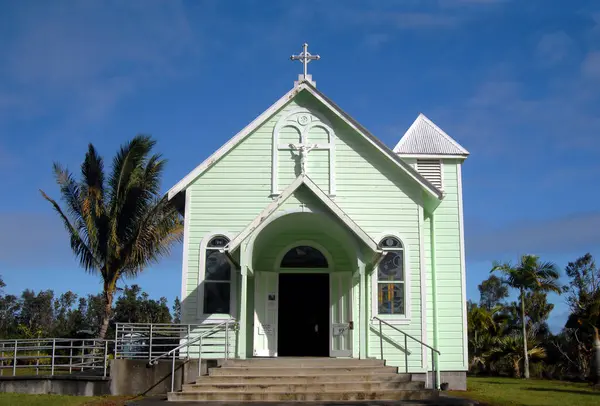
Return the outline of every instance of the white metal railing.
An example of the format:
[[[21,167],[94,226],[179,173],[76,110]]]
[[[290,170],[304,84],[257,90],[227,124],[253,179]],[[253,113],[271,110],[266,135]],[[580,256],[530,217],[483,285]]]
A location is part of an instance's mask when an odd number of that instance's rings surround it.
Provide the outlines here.
[[[196,331],[204,327],[202,324],[178,324],[156,323],[117,323],[115,331],[115,358],[150,360],[171,350],[179,345],[181,341],[188,338]]]
[[[113,346],[113,340],[69,338],[39,338],[31,339],[0,340],[0,376],[35,375],[89,374],[107,376],[109,355]]]
[[[190,359],[188,348],[198,342],[198,377],[201,373],[202,349],[202,340],[220,331],[225,331],[224,344],[224,358],[229,359],[229,332],[237,326],[237,321],[234,319],[229,319],[219,324],[212,326],[209,330],[202,332],[196,337],[191,340],[189,334],[183,343],[167,352],[156,357],[149,361],[149,365],[154,365],[161,359],[171,357],[172,359],[171,382],[171,392],[174,392],[175,378],[175,362],[177,356],[181,357],[181,350],[185,348],[186,359]]]
[[[383,339],[384,337],[382,327],[382,323],[389,327],[402,334],[404,338],[404,354],[405,372],[409,373],[408,355],[410,354],[408,347],[408,340],[409,338],[431,351],[432,373],[432,389],[438,389],[438,386],[434,353],[441,355],[440,351],[407,333],[401,330],[395,326],[377,317],[373,317],[372,320],[378,321],[380,342],[381,359],[384,360],[384,352]]]

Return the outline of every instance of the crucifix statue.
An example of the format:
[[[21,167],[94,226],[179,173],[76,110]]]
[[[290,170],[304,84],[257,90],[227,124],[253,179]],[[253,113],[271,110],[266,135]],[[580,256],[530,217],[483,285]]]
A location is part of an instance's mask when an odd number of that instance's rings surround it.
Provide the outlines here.
[[[320,59],[320,55],[313,55],[308,52],[308,44],[304,42],[303,47],[303,51],[298,55],[293,55],[289,58],[293,61],[296,60],[300,61],[303,65],[303,71],[304,79],[308,79],[307,76],[307,67],[308,63],[312,60],[318,60]]]
[[[302,143],[298,144],[289,144],[290,148],[295,151],[298,151],[298,155],[300,159],[301,169],[301,174],[306,174],[306,166],[308,153],[319,145],[315,144],[309,144]]]

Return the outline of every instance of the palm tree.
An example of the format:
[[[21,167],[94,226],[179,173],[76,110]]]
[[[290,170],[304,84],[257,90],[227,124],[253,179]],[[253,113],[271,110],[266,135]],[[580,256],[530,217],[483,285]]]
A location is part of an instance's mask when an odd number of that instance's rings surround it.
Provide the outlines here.
[[[500,351],[499,345],[500,341],[501,331],[504,327],[505,323],[504,316],[499,312],[504,308],[500,304],[490,309],[476,304],[469,301],[467,304],[467,314],[469,342],[469,355],[471,356],[470,367],[471,369],[479,367],[489,372],[491,367],[490,363]]]
[[[558,284],[559,272],[555,264],[551,262],[540,262],[538,256],[532,255],[523,255],[518,264],[514,266],[510,263],[494,263],[491,272],[499,271],[503,276],[503,282],[512,288],[519,290],[520,296],[523,347],[524,377],[529,379],[529,362],[527,348],[527,325],[525,316],[525,295],[526,291],[540,291],[547,292],[552,291],[561,294],[561,289]]]
[[[526,359],[542,359],[546,357],[546,352],[544,348],[539,345],[534,335],[530,334],[529,348],[522,346],[527,343],[527,341],[521,340],[519,336],[514,334],[511,334],[498,338],[499,344],[498,354],[506,358],[510,363],[513,369],[513,373],[515,377],[520,376],[520,363],[523,358],[524,364],[524,368],[528,368],[528,364],[524,363]],[[528,376],[528,371],[525,372]]]
[[[150,154],[156,142],[148,136],[140,135],[121,147],[112,162],[112,172],[106,181],[103,160],[90,143],[81,168],[81,180],[75,180],[73,174],[56,162],[53,167],[54,173],[65,209],[40,189],[42,196],[50,202],[62,220],[69,235],[71,248],[85,271],[101,276],[103,284],[104,312],[98,336],[104,338],[108,329],[117,283],[121,278],[135,277],[149,265],[170,252],[172,245],[181,238],[183,228],[181,219],[173,204],[160,195],[160,178],[166,162],[159,154]]]

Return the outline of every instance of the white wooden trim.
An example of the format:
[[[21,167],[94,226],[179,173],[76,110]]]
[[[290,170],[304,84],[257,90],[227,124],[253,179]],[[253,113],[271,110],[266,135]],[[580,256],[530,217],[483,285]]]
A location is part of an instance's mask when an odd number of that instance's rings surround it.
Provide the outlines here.
[[[248,135],[275,113],[297,94],[305,88],[304,86],[295,86],[245,127],[187,175],[171,188],[167,193],[168,199],[172,199],[176,194],[185,189],[199,176],[239,143]]]
[[[339,108],[333,106],[319,94],[310,86],[306,86],[306,89],[316,98],[333,112],[337,116],[359,134],[361,135],[392,162],[401,169],[411,178],[415,181],[432,196],[438,199],[442,200],[442,195],[439,190],[425,181],[425,179],[408,165],[393,158],[390,154],[395,154],[393,152],[384,150],[381,146],[376,143],[359,128],[355,125],[354,121],[347,118],[347,114],[343,114],[339,110]]]
[[[462,175],[462,164],[457,164],[458,196],[459,225],[460,243],[461,274],[462,302],[463,333],[463,351],[464,367],[468,369],[468,337],[467,333],[468,329],[467,324],[467,314],[466,303],[467,299],[466,294],[466,269],[465,254],[464,231],[463,200]]]
[[[226,249],[231,252],[238,248],[241,243],[272,215],[276,212],[279,207],[297,190],[300,185],[304,184],[318,198],[357,236],[370,248],[375,252],[379,252],[377,245],[364,230],[363,230],[324,192],[306,175],[300,175],[272,202],[241,232],[226,246]]]
[[[371,276],[371,292],[372,296],[371,303],[371,319],[376,316],[393,325],[407,325],[411,324],[412,318],[411,272],[410,259],[410,248],[406,241],[408,240],[396,231],[391,231],[377,234],[377,242],[388,236],[399,239],[403,246],[404,268],[405,310],[405,315],[378,315],[378,299],[377,295],[378,291],[378,282],[377,277],[379,263],[374,266]],[[383,252],[392,252],[395,250],[385,250]]]
[[[264,210],[236,236],[232,239],[226,247],[227,250],[231,252],[235,251],[244,240],[253,232],[281,206],[297,189],[303,182],[303,176],[300,175],[280,194],[268,205],[263,209]]]
[[[324,272],[324,270],[330,270],[335,269],[335,264],[332,256],[330,252],[322,245],[312,240],[300,240],[289,244],[280,251],[275,258],[275,261],[272,268],[280,272],[285,272],[288,268],[283,268],[280,266],[283,258],[287,252],[294,248],[298,246],[309,246],[320,251],[325,257],[328,263],[327,268],[320,268],[319,272]],[[301,268],[307,271],[314,268],[307,269],[306,268]]]
[[[190,216],[191,208],[191,200],[192,189],[187,189],[185,196],[184,221],[184,228],[182,260],[182,280],[180,302],[181,322],[183,323],[187,321],[186,307],[190,307],[185,305],[188,294],[187,295],[188,271],[188,264],[190,233],[190,226],[191,220]]]
[[[427,273],[425,263],[425,253],[424,234],[423,230],[424,224],[424,209],[419,205],[418,210],[419,247],[420,279],[421,311],[421,333],[422,335],[421,339],[424,343],[428,343],[427,324]],[[423,346],[422,349],[422,367],[426,369],[428,364],[427,361],[427,348]]]
[[[315,88],[308,83],[303,81],[293,88],[250,123],[208,158],[199,165],[169,190],[167,194],[168,199],[172,199],[176,194],[185,189],[199,176],[218,161],[254,130],[263,123],[301,91],[305,90],[310,93],[322,103],[332,112],[363,137],[412,179],[418,183],[429,194],[439,200],[443,199],[443,193],[428,182],[411,167],[399,159],[392,151],[382,147],[376,143],[373,139],[357,126],[355,121],[338,107],[322,97]]]
[[[333,213],[369,247],[375,252],[379,252],[380,251],[375,241],[353,221],[351,217],[346,213],[306,175],[303,182]]]
[[[200,320],[224,319],[235,318],[237,313],[237,274],[238,269],[235,264],[231,263],[230,288],[230,314],[210,314],[204,312],[204,288],[202,285],[205,279],[205,272],[206,250],[208,242],[214,237],[219,235],[227,237],[231,241],[231,233],[227,231],[218,230],[210,232],[203,236],[200,242],[198,264],[199,262],[198,273],[197,296],[197,319]]]
[[[279,194],[278,157],[280,151],[284,151],[293,149],[287,144],[283,144],[279,143],[279,137],[282,129],[288,127],[292,128],[298,132],[300,142],[305,145],[308,141],[307,138],[309,133],[312,128],[321,127],[327,134],[328,144],[316,144],[315,150],[328,150],[329,172],[329,191],[330,195],[335,195],[335,178],[334,174],[335,168],[335,148],[336,136],[332,126],[328,119],[317,112],[302,107],[291,110],[283,116],[279,118],[272,131],[272,161],[271,184],[271,196],[274,197]],[[289,119],[297,114],[304,114],[316,117],[320,121],[313,121],[303,126]]]
[[[440,165],[440,176],[441,186],[441,190],[444,191],[445,187],[444,163],[444,161],[443,159],[439,159]]]
[[[399,157],[404,159],[406,158],[411,159],[409,158],[416,159],[458,159],[463,161],[468,157],[464,155],[458,155],[436,154],[416,154],[396,153]]]
[[[353,293],[353,274],[349,271],[336,271],[334,267],[333,272],[329,272],[329,288],[330,292],[329,309],[329,353],[330,357],[354,357],[353,334],[353,330],[349,330],[347,338],[347,350],[333,350],[333,326],[334,322],[333,317],[333,304],[331,298],[331,291],[334,284],[334,278],[337,279],[337,288],[344,285],[342,281],[345,279],[349,282],[349,291],[346,293],[348,298],[348,322],[353,322],[353,308],[354,304]],[[342,297],[338,298],[338,310],[343,307],[343,297],[344,293],[342,293]],[[347,324],[343,322],[339,324]]]

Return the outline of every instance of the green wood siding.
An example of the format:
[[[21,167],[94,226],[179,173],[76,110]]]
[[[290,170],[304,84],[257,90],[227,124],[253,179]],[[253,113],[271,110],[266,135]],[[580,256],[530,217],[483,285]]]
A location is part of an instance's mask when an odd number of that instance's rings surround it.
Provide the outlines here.
[[[446,196],[434,213],[436,230],[436,268],[439,344],[440,355],[439,360],[441,370],[466,370],[464,363],[464,354],[468,349],[464,347],[463,332],[463,313],[464,299],[462,295],[462,279],[460,248],[461,241],[460,236],[458,202],[458,160],[443,160],[443,169],[444,189]],[[431,271],[427,275],[427,331],[433,331],[433,305]],[[427,270],[431,269],[430,221],[428,217],[425,221],[425,259]],[[429,341],[433,342],[433,337],[430,333]]]
[[[309,95],[302,92],[193,182],[186,192],[190,194],[189,225],[186,290],[182,308],[183,323],[197,322],[200,245],[202,238],[212,233],[226,233],[232,237],[238,234],[271,202],[272,131],[281,116],[298,107],[303,107],[322,114],[330,121],[335,133],[335,203],[375,240],[388,233],[399,236],[405,245],[410,276],[410,324],[396,326],[416,338],[425,340],[421,316],[421,264],[425,271],[430,269],[429,227],[427,218],[423,224],[425,247],[425,264],[420,263],[419,206],[423,204],[421,189],[373,146]],[[450,161],[444,164],[444,181],[446,197],[436,210],[437,238],[438,249],[437,256],[441,364],[443,370],[463,370],[462,317],[459,226],[456,163]],[[312,240],[326,247],[334,258],[336,269],[355,272],[357,257],[350,255],[359,245],[343,226],[331,234],[299,228],[279,233],[253,266],[262,271],[271,271],[277,254],[296,240]],[[359,306],[366,306],[368,319],[372,318],[372,279],[368,276],[366,303],[359,303],[359,289],[355,287],[353,305],[354,322],[357,328],[368,328],[367,357],[379,357],[382,351],[377,326],[359,326]],[[329,151],[312,150],[308,156],[307,174],[325,193],[329,192]],[[390,328],[384,329],[383,352],[388,364],[404,368],[404,336]],[[299,168],[290,151],[278,150],[279,189],[283,190],[298,174]],[[328,211],[323,205],[301,188],[281,206],[281,211],[298,209],[303,206],[316,211]],[[409,364],[411,372],[419,371],[424,361],[420,345],[409,340]],[[431,274],[427,272],[428,307],[427,324],[429,333],[426,341],[432,345]],[[308,142],[324,142],[326,137],[322,129],[316,128],[309,133]],[[292,130],[286,132],[278,144],[295,141],[297,134]],[[255,253],[260,251],[266,240],[256,242]],[[353,339],[356,354],[359,334],[355,332]],[[251,339],[252,321],[250,316],[247,338]],[[249,278],[249,289],[253,290],[255,278]],[[253,314],[253,306],[249,302],[249,315]],[[342,241],[337,248],[331,241]]]

